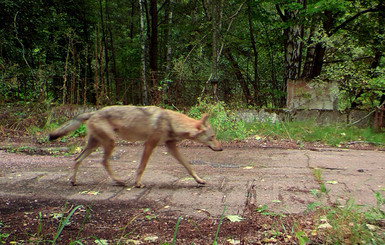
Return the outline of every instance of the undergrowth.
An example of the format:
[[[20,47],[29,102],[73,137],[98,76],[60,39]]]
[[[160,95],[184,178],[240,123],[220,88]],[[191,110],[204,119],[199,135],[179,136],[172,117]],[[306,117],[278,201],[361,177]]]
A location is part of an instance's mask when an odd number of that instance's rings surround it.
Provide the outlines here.
[[[217,137],[221,141],[244,140],[249,138],[260,139],[266,139],[291,140],[299,143],[304,142],[317,142],[333,146],[339,146],[342,144],[351,142],[360,143],[368,143],[382,146],[385,142],[385,134],[374,132],[372,128],[359,128],[355,126],[351,126],[344,124],[333,124],[321,125],[312,120],[302,121],[286,121],[278,120],[272,121],[266,120],[262,122],[256,121],[250,122],[246,122],[238,119],[236,111],[228,109],[223,102],[210,103],[205,100],[201,100],[196,106],[191,108],[187,114],[195,118],[199,118],[203,113],[208,112],[211,117],[209,121],[216,131]]]
[[[380,146],[384,144],[385,140],[385,134],[374,132],[371,127],[361,128],[344,124],[330,124],[322,125],[318,124],[312,120],[302,121],[285,121],[278,119],[272,121],[268,119],[262,122],[258,121],[246,122],[239,119],[236,109],[230,108],[223,102],[212,103],[210,99],[200,99],[196,106],[190,108],[186,114],[194,118],[198,119],[205,113],[209,113],[210,117],[209,121],[215,130],[218,139],[225,142],[237,140],[246,140],[250,139],[257,140],[289,140],[297,143],[300,145],[306,142],[316,142],[323,144],[334,146],[338,146],[348,143],[368,143]],[[7,115],[8,121],[3,118],[0,128],[0,134],[7,137],[30,136],[36,138],[38,142],[43,143],[48,141],[48,134],[53,130],[66,121],[72,119],[72,114],[76,114],[77,107],[70,107],[66,109],[75,111],[71,113],[65,113],[66,107],[58,108],[59,113],[52,114],[48,108],[44,110],[40,107],[35,105],[27,110],[20,108],[6,106],[1,109]],[[69,135],[60,139],[62,141],[74,138],[86,136],[86,128],[84,124]]]

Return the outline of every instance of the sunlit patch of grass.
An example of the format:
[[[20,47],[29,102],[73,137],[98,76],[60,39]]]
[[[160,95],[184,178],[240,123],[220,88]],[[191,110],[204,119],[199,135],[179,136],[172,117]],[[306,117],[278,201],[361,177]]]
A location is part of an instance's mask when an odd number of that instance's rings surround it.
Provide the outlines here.
[[[330,227],[325,229],[318,229],[318,236],[323,240],[325,244],[385,244],[385,231],[383,227],[378,226],[376,222],[367,218],[367,215],[372,214],[374,210],[364,211],[362,206],[355,204],[353,199],[349,199],[345,205],[336,207],[323,207],[323,211],[320,215],[320,226],[325,223],[330,224]],[[385,218],[383,215],[381,219]]]
[[[300,121],[286,122],[278,121],[274,123],[267,122],[263,123],[259,122],[250,123],[243,127],[246,129],[246,137],[255,134],[263,136],[281,139],[293,140],[299,142],[317,142],[333,146],[338,146],[341,144],[352,142],[368,143],[377,145],[381,145],[385,143],[385,133],[378,133],[373,131],[370,127],[366,128],[360,128],[343,124],[327,125],[320,125],[312,121]]]

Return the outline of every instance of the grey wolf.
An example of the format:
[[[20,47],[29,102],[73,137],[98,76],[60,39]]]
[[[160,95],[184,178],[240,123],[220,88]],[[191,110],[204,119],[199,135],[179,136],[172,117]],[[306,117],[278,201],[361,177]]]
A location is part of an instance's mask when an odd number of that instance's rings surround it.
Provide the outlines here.
[[[141,179],[151,154],[154,149],[158,144],[165,143],[170,154],[181,164],[185,167],[188,172],[195,180],[198,184],[205,184],[204,180],[200,178],[180,153],[177,148],[177,143],[182,140],[187,139],[195,141],[203,144],[215,151],[222,151],[221,145],[216,138],[213,130],[208,122],[209,114],[204,114],[200,120],[193,119],[181,113],[153,106],[109,106],[94,112],[86,113],[81,114],[63,125],[49,134],[49,139],[54,140],[60,137],[64,136],[80,127],[85,121],[88,134],[88,141],[84,149],[76,159],[73,168],[73,173],[70,179],[71,184],[76,186],[76,175],[79,167],[82,161],[100,146],[104,148],[104,155],[102,160],[102,164],[111,178],[119,185],[124,185],[124,182],[116,178],[108,163],[114,148],[115,134],[126,141],[144,141],[144,149],[139,167],[138,166],[135,184],[136,187],[141,187]]]

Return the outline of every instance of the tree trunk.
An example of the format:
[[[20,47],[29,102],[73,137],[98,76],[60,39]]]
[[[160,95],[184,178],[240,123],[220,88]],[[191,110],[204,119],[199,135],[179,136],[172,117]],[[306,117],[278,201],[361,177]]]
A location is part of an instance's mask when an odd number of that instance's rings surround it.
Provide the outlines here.
[[[242,74],[240,67],[232,55],[229,49],[225,49],[224,52],[224,53],[226,57],[230,63],[233,69],[233,71],[242,88],[246,101],[247,105],[251,105],[255,103],[254,102],[253,97],[252,97],[247,83]]]
[[[213,23],[212,29],[213,33],[212,40],[212,71],[211,80],[213,87],[213,96],[215,100],[218,100],[217,96],[218,74],[218,39],[220,20],[220,16],[219,12],[220,8],[220,1],[222,0],[212,0],[212,25]]]
[[[157,4],[157,0],[150,0],[150,6],[151,26],[150,47],[149,47],[150,69],[151,81],[152,85],[151,92],[151,103],[154,104],[158,104],[160,101],[160,96],[158,88],[157,90],[158,84],[158,30],[158,19]]]
[[[111,25],[108,23],[111,23],[110,19],[111,20],[109,11],[109,7],[106,0],[106,8],[107,24],[106,26],[109,38],[110,48],[111,48],[112,68],[112,75],[114,80],[115,90],[114,94],[112,88],[111,89],[111,100],[114,101],[121,101],[121,86],[116,63],[116,58],[113,38]]]
[[[248,4],[248,19],[250,38],[251,48],[252,48],[254,56],[254,77],[252,83],[252,85],[254,89],[254,100],[255,104],[259,105],[261,101],[259,97],[259,93],[261,89],[260,86],[260,81],[258,73],[258,56],[259,54],[257,49],[255,40],[254,35],[253,25],[251,15],[251,7],[249,1]]]
[[[285,69],[284,80],[290,79],[294,80],[299,79],[301,70],[301,62],[303,43],[302,44],[303,32],[303,25],[296,24],[284,30],[285,42],[284,46],[285,50]],[[291,18],[295,18],[295,13]]]
[[[142,95],[141,102],[145,105],[149,105],[148,94],[147,71],[146,58],[146,30],[145,25],[146,21],[145,4],[145,0],[139,0],[140,12],[140,17],[141,35],[140,35],[142,54],[141,52],[142,73],[142,89],[141,93]]]
[[[109,63],[108,46],[105,29],[104,18],[102,0],[99,1],[100,7],[100,15],[101,25],[102,37],[102,41],[104,48],[104,56],[105,64],[104,64],[102,73],[103,75],[101,78],[100,76],[101,81],[102,91],[103,105],[106,101],[106,97],[107,98],[110,96],[109,91],[110,88],[109,83],[109,71],[108,69]],[[105,78],[104,76],[104,73],[105,74]],[[100,61],[103,62],[103,60]]]
[[[165,10],[164,23],[168,23],[164,29],[163,48],[163,52],[162,57],[163,55],[163,60],[162,64],[164,64],[163,68],[166,75],[167,77],[171,69],[171,60],[172,48],[169,42],[171,39],[171,30],[173,19],[172,4],[172,0],[166,0],[164,8],[165,8]]]
[[[290,25],[284,31],[284,51],[285,55],[284,60],[284,66],[285,68],[281,90],[286,92],[288,80],[297,80],[300,78],[301,70],[301,65],[303,45],[304,28],[301,22],[300,9],[290,10],[284,12],[283,14],[278,4],[276,7],[277,11],[283,21]],[[298,5],[299,3],[304,9],[306,5],[306,0],[297,0]],[[286,98],[282,96],[279,107],[285,106],[286,102]]]

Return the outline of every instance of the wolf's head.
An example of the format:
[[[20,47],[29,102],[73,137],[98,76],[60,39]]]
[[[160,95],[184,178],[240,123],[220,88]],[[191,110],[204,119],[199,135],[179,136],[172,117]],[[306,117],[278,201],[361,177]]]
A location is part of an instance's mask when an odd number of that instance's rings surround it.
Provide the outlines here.
[[[214,131],[208,122],[209,115],[206,112],[198,122],[196,126],[198,130],[198,133],[194,135],[193,140],[206,145],[211,149],[215,151],[223,151],[222,147],[220,143],[216,138]]]

